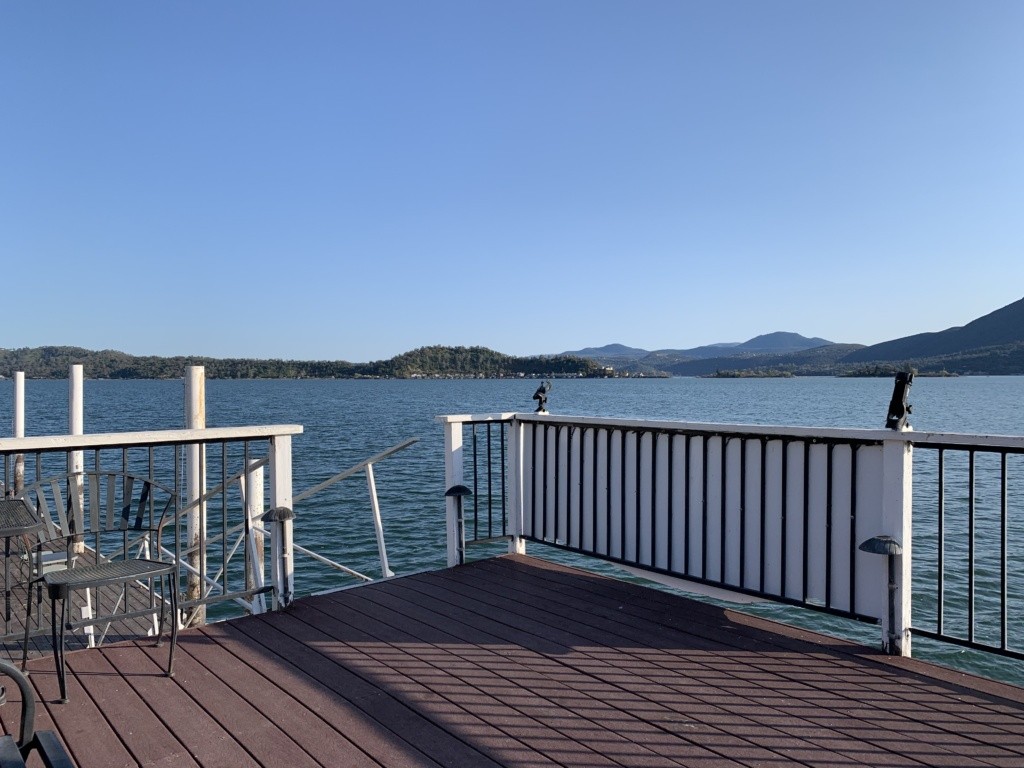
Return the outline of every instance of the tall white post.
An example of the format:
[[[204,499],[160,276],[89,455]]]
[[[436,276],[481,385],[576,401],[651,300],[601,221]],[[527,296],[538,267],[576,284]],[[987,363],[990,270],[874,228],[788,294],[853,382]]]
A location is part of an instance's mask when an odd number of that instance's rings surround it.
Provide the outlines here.
[[[463,429],[462,422],[444,422],[445,482],[445,488],[449,489],[463,483]],[[446,497],[447,564],[449,568],[458,565],[463,544],[460,540],[462,533],[459,522],[459,506],[460,500],[456,497]]]
[[[264,585],[264,534],[256,528],[263,526],[264,504],[264,473],[262,467],[254,468],[250,467],[245,476],[244,484],[245,496],[245,511],[249,526],[249,537],[247,543],[249,568],[246,574],[246,588],[250,590],[261,589]],[[266,607],[264,595],[260,594],[252,599],[254,613],[265,613]],[[255,459],[250,459],[251,466],[259,462]]]
[[[189,573],[185,600],[197,600],[203,597],[203,586],[206,576],[206,504],[204,500],[190,510],[187,517],[187,548],[193,551],[189,556],[189,564],[196,570]],[[205,371],[203,366],[188,366],[185,378],[185,429],[206,429],[205,403]],[[201,498],[206,488],[206,457],[205,444],[194,443],[186,446],[186,487],[187,503],[191,505]],[[205,606],[198,606],[193,615],[193,624],[205,624]]]
[[[523,487],[524,483],[523,468],[523,425],[517,418],[513,418],[509,426],[509,443],[507,453],[507,460],[508,466],[505,468],[509,490],[508,496],[509,510],[509,532],[510,536],[509,549],[509,554],[526,554],[526,540],[523,534],[524,527],[523,522],[524,507],[523,502]]]
[[[71,364],[69,371],[69,401],[68,434],[73,435],[84,435],[84,373],[82,364]],[[81,475],[84,471],[84,451],[69,451],[67,461],[68,474]],[[75,538],[73,548],[75,552],[80,554],[85,551],[84,537],[80,534]],[[79,505],[84,502],[84,483],[78,483]]]
[[[294,514],[293,509],[291,435],[272,437],[269,456],[271,509],[267,516],[271,525],[272,575],[276,600],[280,607],[285,607],[292,601],[294,590],[293,525]]]
[[[13,431],[13,437],[22,439],[25,435],[25,409],[24,372],[18,371],[14,375]],[[18,496],[24,489],[24,454],[15,454],[14,471],[14,494]]]
[[[69,371],[69,400],[68,435],[84,435],[84,399],[83,368],[82,364],[71,364]],[[84,472],[84,460],[82,451],[71,451],[68,455],[68,474]]]
[[[894,567],[894,578],[891,593],[887,596],[892,607],[882,618],[883,646],[888,653],[895,655],[911,656],[911,605],[912,589],[911,580],[912,548],[912,488],[913,444],[904,440],[886,440],[883,445],[881,533],[891,537],[900,545],[902,552],[898,555],[892,555]]]

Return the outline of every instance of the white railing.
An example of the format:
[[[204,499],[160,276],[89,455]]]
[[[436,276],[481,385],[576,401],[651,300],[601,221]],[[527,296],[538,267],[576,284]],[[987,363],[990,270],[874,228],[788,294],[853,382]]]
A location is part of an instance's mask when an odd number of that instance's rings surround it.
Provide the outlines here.
[[[902,431],[698,424],[502,413],[490,415],[439,417],[445,428],[446,482],[449,488],[468,481],[480,487],[482,471],[502,495],[501,532],[508,538],[510,551],[521,551],[529,540],[648,572],[695,591],[721,590],[746,599],[768,599],[881,624],[884,647],[891,653],[910,654],[912,632],[1011,655],[1020,654],[1007,643],[1007,590],[1024,588],[1024,578],[1015,586],[1007,565],[1008,536],[1007,457],[1024,453],[1024,438],[933,434]],[[915,627],[912,621],[913,514],[916,502],[920,525],[931,524],[931,489],[914,496],[914,445],[938,450],[994,453],[1002,456],[1003,597],[992,604],[1002,615],[1002,642],[983,644],[975,639],[974,520],[974,473],[969,476],[970,522],[963,549],[971,558],[964,638],[943,634],[943,588],[944,550],[957,551],[940,522],[939,545],[928,539],[918,565],[921,572],[938,556],[939,630]],[[480,539],[480,511],[468,493],[448,499],[449,564],[461,562],[465,544]],[[475,450],[465,451],[463,432],[501,424],[506,460],[498,471]],[[939,508],[952,506],[948,489],[943,496],[940,479]]]
[[[212,604],[230,600],[255,613],[265,609],[264,594],[270,592],[276,606],[288,605],[295,593],[292,542],[292,437],[303,432],[299,425],[267,425],[242,427],[13,438],[0,439],[4,493],[10,497],[37,480],[65,475],[69,466],[93,470],[118,470],[152,478],[179,493],[174,535],[179,536],[180,568],[184,583],[195,585],[195,592],[182,605],[182,610],[193,615]],[[190,450],[199,454],[202,483],[194,498],[187,500],[183,455]],[[270,524],[272,559],[267,565],[253,531],[265,521]],[[185,534],[184,521],[195,509],[201,511],[197,532]],[[252,497],[267,498],[270,512],[252,507]],[[233,556],[241,549],[246,563],[233,567]],[[173,552],[177,546],[166,541],[166,551]],[[264,470],[267,478],[267,494],[263,494]],[[269,564],[270,579],[263,578]]]

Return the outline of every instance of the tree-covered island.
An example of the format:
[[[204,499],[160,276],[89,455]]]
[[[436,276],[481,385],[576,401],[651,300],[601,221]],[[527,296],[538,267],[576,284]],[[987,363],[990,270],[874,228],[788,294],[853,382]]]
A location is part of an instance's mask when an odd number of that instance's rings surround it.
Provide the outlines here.
[[[203,365],[208,379],[308,378],[509,378],[532,377],[598,377],[606,375],[606,370],[595,361],[570,355],[517,357],[503,354],[483,347],[426,346],[386,360],[363,363],[352,363],[345,361],[310,361],[236,358],[135,356],[113,350],[93,351],[75,347],[53,346],[33,348],[0,349],[0,377],[10,377],[18,370],[33,379],[65,379],[71,364],[82,364],[89,378],[122,379],[159,379],[180,378],[188,365]]]

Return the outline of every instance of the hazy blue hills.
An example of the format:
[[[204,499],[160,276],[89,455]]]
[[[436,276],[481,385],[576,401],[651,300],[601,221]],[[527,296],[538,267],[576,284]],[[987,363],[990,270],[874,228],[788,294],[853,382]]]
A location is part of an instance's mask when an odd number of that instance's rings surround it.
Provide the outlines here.
[[[775,355],[790,354],[834,344],[828,340],[820,338],[808,338],[796,333],[778,331],[758,336],[744,342],[719,343],[686,349],[664,349],[651,351],[619,344],[611,344],[601,347],[593,347],[562,353],[565,355],[592,359],[601,364],[634,373],[649,373],[659,371],[673,373],[678,365],[691,361],[763,355]],[[676,375],[694,375],[687,373],[680,373]],[[696,366],[702,370],[707,366]]]
[[[730,375],[889,375],[898,370],[912,369],[924,374],[958,374],[1024,375],[1024,298],[962,326],[931,333],[917,334],[869,346],[854,344],[837,344],[821,338],[808,338],[796,333],[776,332],[756,337],[745,342],[708,345],[689,349],[647,351],[618,344],[565,353],[591,359],[625,373],[650,375],[665,374],[684,376]]]
[[[917,334],[869,346],[852,353],[846,358],[846,362],[896,361],[968,354],[983,349],[1007,346],[1011,347],[1024,342],[1024,298],[979,318],[961,327],[955,327],[937,332]]]

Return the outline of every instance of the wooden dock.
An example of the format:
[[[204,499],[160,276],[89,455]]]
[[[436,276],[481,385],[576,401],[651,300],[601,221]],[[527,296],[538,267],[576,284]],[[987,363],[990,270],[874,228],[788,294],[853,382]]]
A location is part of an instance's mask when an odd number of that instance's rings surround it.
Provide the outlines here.
[[[41,700],[36,726],[56,729],[81,768],[127,766],[478,766],[769,767],[1024,766],[1024,690],[950,671],[656,591],[525,557],[510,556],[443,571],[400,578],[296,602],[289,610],[187,630],[180,635],[175,679],[161,675],[167,652],[143,640],[68,654],[70,704],[56,704],[56,678],[49,658],[31,661],[31,679]],[[7,685],[10,701],[0,712],[5,730],[16,727],[17,690]]]

